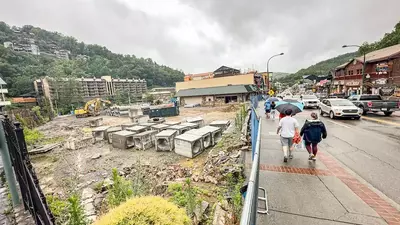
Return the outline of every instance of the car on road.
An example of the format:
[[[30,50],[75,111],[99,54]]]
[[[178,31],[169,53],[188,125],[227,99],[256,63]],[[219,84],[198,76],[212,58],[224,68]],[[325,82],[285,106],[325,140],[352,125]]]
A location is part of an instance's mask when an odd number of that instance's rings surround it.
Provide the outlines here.
[[[381,96],[377,95],[364,94],[362,95],[357,95],[351,96],[347,99],[354,103],[354,105],[358,107],[362,110],[362,114],[365,115],[369,112],[383,112],[385,116],[391,116],[394,111],[398,111],[400,106],[400,102],[398,101],[393,101],[383,100]]]
[[[320,110],[320,115],[322,116],[326,114],[328,114],[331,119],[334,119],[339,117],[344,118],[349,118],[360,119],[362,112],[362,110],[354,105],[352,102],[346,99],[334,98],[332,98],[328,99],[323,99],[319,106]]]
[[[318,96],[312,95],[303,95],[301,100],[304,106],[304,108],[318,108],[320,103],[320,100],[316,97]]]

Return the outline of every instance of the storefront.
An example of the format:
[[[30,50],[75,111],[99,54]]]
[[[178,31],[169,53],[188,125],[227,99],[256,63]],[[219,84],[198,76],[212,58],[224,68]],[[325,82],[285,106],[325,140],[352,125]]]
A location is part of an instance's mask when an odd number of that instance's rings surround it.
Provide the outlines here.
[[[344,85],[343,89],[342,93],[343,92],[350,96],[351,95],[356,95],[361,94],[361,86],[360,88],[361,81],[357,80],[346,80],[348,81],[344,81]]]

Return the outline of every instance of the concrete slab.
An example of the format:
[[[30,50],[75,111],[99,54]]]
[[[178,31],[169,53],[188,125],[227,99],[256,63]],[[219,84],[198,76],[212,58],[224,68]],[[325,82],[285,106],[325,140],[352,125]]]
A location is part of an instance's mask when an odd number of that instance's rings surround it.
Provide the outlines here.
[[[175,125],[171,126],[167,129],[176,130],[178,131],[178,134],[182,134],[188,131],[189,129],[190,131],[190,127],[181,125]]]
[[[184,134],[191,134],[196,136],[200,136],[202,138],[203,146],[205,149],[211,146],[212,140],[211,136],[211,132],[210,132],[206,130],[197,129],[193,129],[188,131]]]
[[[98,127],[103,125],[103,118],[95,118],[90,120],[89,121],[89,126],[92,127]]]
[[[156,123],[146,122],[141,122],[143,123],[139,123],[139,126],[147,127],[145,128],[148,130],[152,129],[151,128],[151,126],[156,125]]]
[[[304,216],[285,213],[282,212],[270,211],[270,215],[260,214],[258,214],[257,223],[259,225],[344,225],[348,225],[348,223],[338,222],[316,218]]]
[[[222,139],[222,129],[218,127],[210,126],[206,126],[202,127],[198,130],[203,130],[211,133],[211,145],[213,146],[217,143]]]
[[[178,125],[182,122],[176,121],[168,121],[164,122],[164,124],[172,126],[177,125]]]
[[[156,117],[152,118],[148,119],[148,121],[146,122],[151,123],[160,124],[165,122],[165,118],[161,117]]]
[[[196,123],[184,122],[186,123],[182,123],[179,125],[190,127],[190,129],[196,129],[200,128],[200,125]]]
[[[320,178],[325,185],[331,192],[341,203],[350,213],[354,213],[364,215],[371,216],[380,217],[377,213],[360,198],[350,189],[349,189],[347,185],[346,185],[336,177],[323,177],[321,176]]]
[[[209,124],[210,126],[214,126],[219,127],[223,130],[225,130],[229,127],[230,123],[230,121],[228,120],[216,120],[218,121],[214,121]]]
[[[138,133],[133,136],[133,139],[135,143],[135,147],[138,149],[143,150],[145,150],[154,146],[155,142],[155,136],[157,132],[158,131],[152,130],[148,131],[147,131],[140,133]]]
[[[191,123],[195,123],[199,125],[199,127],[205,126],[204,125],[204,119],[200,117],[196,117],[194,118],[190,118],[186,119],[186,122]]]
[[[327,219],[332,220],[336,219],[348,212],[346,210],[335,197],[320,180],[317,176],[292,174],[264,171],[260,171],[260,186],[266,188],[268,195],[270,209],[283,212]]]
[[[122,130],[126,130],[127,127],[131,127],[136,126],[139,124],[136,122],[132,122],[130,123],[123,124],[121,125],[122,129]]]
[[[125,128],[125,130],[137,133],[139,133],[143,132],[147,130],[147,127],[138,125],[131,127],[129,127]]]
[[[180,155],[190,158],[193,158],[203,152],[204,149],[202,139],[201,137],[189,134],[182,134],[180,135],[175,137],[175,152]]]
[[[126,131],[121,131],[113,133],[112,137],[113,141],[112,146],[116,148],[123,149],[125,149],[130,148],[135,146],[134,140],[133,139],[133,135],[135,135],[135,133],[130,131],[128,131],[124,130]]]
[[[92,130],[93,142],[101,141],[102,140],[106,140],[107,138],[107,130],[111,127],[109,126],[99,126],[101,127],[97,127],[93,129]]]
[[[110,128],[106,130],[106,140],[109,141],[107,142],[111,144],[112,142],[112,133],[114,133],[122,130],[122,127],[118,126],[116,127],[110,127]]]
[[[173,151],[175,147],[174,143],[174,139],[177,133],[177,131],[175,130],[165,130],[155,135],[156,142],[155,140],[156,150],[157,151]]]
[[[155,131],[160,132],[164,130],[169,129],[167,128],[171,125],[161,124],[158,124],[151,126],[152,131],[153,130],[157,130]]]

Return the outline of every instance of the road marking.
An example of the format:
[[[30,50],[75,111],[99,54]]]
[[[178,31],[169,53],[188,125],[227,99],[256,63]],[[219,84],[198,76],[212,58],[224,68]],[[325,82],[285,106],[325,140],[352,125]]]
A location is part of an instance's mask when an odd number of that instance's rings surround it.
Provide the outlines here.
[[[342,124],[344,123],[340,123],[330,120],[326,120],[337,125],[347,128],[351,128],[352,127]]]
[[[362,116],[363,119],[377,122],[382,123],[383,123],[396,126],[400,126],[400,123],[390,122],[392,121],[387,121],[379,119],[372,118],[368,117]]]

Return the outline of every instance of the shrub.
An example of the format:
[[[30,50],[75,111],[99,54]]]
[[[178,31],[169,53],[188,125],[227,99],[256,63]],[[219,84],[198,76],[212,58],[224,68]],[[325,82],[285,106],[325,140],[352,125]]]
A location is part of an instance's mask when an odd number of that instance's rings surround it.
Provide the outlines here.
[[[117,206],[124,202],[133,195],[132,183],[124,178],[118,175],[118,171],[114,168],[112,171],[112,177],[113,185],[108,194],[107,199],[108,205],[112,208]]]
[[[25,128],[24,131],[25,140],[27,145],[33,145],[37,143],[43,139],[44,139],[45,135],[36,129],[33,129]]]
[[[150,224],[155,225],[190,225],[191,223],[190,219],[186,214],[184,210],[179,208],[172,203],[160,197],[150,196],[142,197],[134,198],[129,200],[117,207],[113,209],[108,213],[103,216],[92,225],[146,225]]]
[[[68,208],[69,219],[67,224],[70,225],[84,225],[88,224],[88,222],[85,216],[84,211],[82,205],[81,207],[80,198],[76,195],[72,195],[72,196],[68,198],[69,205]]]

